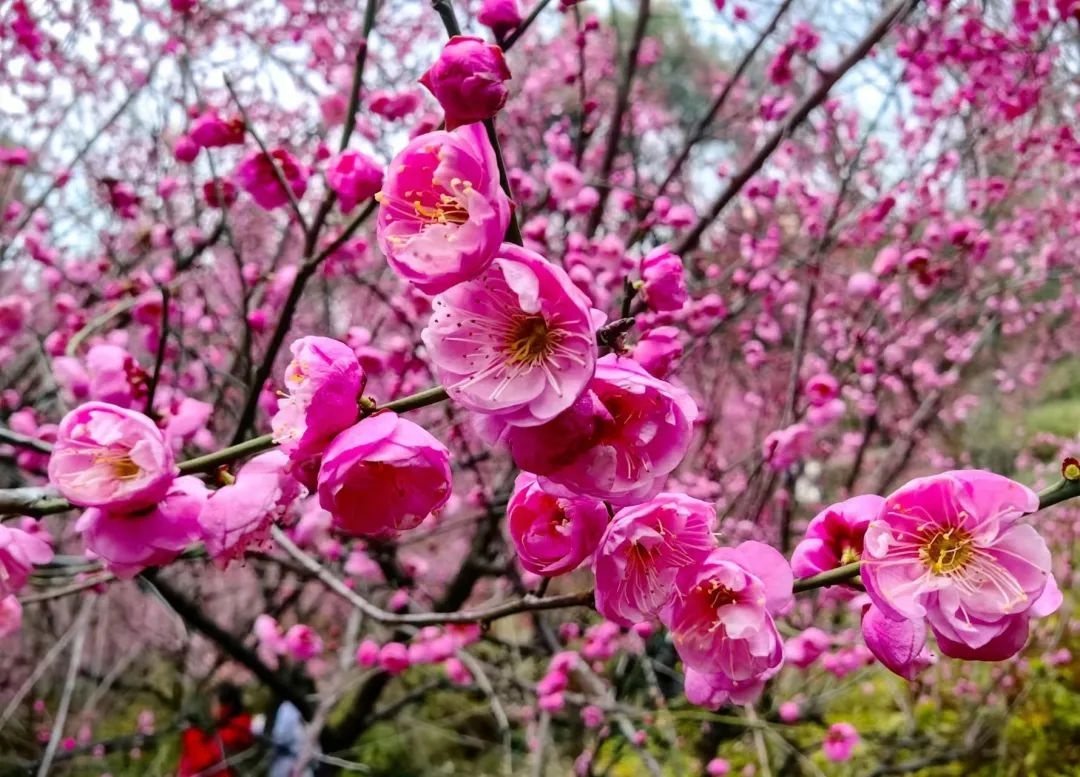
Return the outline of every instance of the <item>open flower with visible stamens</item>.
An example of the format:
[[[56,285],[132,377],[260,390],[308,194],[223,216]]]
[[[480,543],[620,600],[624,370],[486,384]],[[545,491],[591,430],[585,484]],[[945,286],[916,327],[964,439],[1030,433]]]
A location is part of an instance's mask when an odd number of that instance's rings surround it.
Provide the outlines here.
[[[1022,516],[1038,509],[1039,499],[1033,491],[1000,475],[977,470],[961,470],[913,480],[888,497],[881,516],[869,525],[864,540],[862,579],[874,604],[887,616],[895,620],[925,618],[945,655],[964,659],[1001,660],[1015,654],[1024,646],[1030,615],[1044,615],[1053,610],[1056,587],[1051,576],[1051,559],[1046,543],[1031,525],[1018,523]]]
[[[717,548],[696,564],[679,570],[676,580],[676,593],[662,618],[671,631],[675,647],[686,666],[709,675],[714,686],[731,692],[776,673],[783,661],[783,644],[772,617],[787,610],[792,602],[793,576],[789,565],[779,552],[764,543],[747,541],[734,548]]]
[[[804,539],[798,543],[793,553],[791,565],[795,574],[801,577],[808,577],[859,560],[862,554],[865,531],[870,523],[880,516],[886,500],[876,495],[860,495],[829,506],[812,519],[807,527]]]
[[[440,131],[424,134],[414,139],[393,159],[388,167],[382,190],[376,196],[379,206],[377,225],[378,242],[392,269],[401,277],[428,294],[437,294],[479,275],[494,258],[504,237],[510,218],[510,201],[501,188],[494,152],[482,124],[469,124],[450,132]]]
[[[61,421],[48,467],[49,481],[66,498],[75,505],[127,511],[148,507],[163,498],[177,474],[172,451],[161,430],[145,415],[107,403],[88,402],[69,412]]]
[[[675,589],[676,575],[683,569],[695,566],[716,547],[712,529],[716,518],[715,509],[711,504],[677,493],[661,493],[649,502],[618,511],[608,525],[595,556],[596,607],[603,616],[618,624],[629,626],[657,615],[670,601]]]
[[[504,243],[493,262],[478,278],[452,288],[435,298],[432,319],[421,334],[439,377],[452,399],[477,412],[496,415],[510,425],[531,426],[546,422],[568,408],[578,398],[593,375],[597,353],[596,337],[588,298],[575,286],[564,271],[534,252]]]

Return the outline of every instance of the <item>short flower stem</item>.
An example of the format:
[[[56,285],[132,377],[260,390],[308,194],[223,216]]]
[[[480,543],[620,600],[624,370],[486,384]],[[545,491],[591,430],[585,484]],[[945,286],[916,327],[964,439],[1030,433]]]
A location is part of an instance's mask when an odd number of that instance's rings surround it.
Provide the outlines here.
[[[793,589],[796,594],[849,581],[858,576],[862,561],[857,561],[808,577],[795,579]]]
[[[1054,485],[1039,492],[1039,510],[1041,510],[1067,500],[1080,496],[1080,480],[1071,480],[1063,479]]]

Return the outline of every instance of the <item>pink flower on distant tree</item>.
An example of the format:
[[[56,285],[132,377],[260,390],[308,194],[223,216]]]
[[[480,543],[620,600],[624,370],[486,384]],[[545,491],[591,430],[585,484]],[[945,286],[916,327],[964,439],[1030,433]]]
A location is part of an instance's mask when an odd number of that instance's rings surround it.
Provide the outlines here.
[[[645,255],[641,262],[642,295],[649,308],[656,311],[676,311],[681,309],[688,299],[682,259],[671,251],[667,245],[660,245]]]
[[[306,193],[308,172],[288,151],[278,148],[267,153],[255,152],[243,159],[234,173],[234,179],[237,185],[251,196],[259,206],[267,210],[271,210],[285,206],[290,202],[289,194],[275,172],[275,167],[294,197],[298,200]]]
[[[827,759],[833,762],[842,762],[850,760],[853,750],[860,740],[857,730],[848,722],[838,722],[830,726],[822,744],[823,751]]]

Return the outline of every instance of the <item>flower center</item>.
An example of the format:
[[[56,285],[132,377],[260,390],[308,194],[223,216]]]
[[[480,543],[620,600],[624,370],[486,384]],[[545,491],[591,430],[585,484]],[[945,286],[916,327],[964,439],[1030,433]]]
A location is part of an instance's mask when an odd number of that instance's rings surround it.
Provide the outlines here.
[[[962,529],[954,527],[943,531],[938,531],[925,537],[919,551],[919,558],[934,575],[946,575],[964,566],[973,554],[971,535]]]
[[[535,364],[544,360],[552,353],[559,340],[559,333],[551,330],[543,316],[538,314],[515,316],[509,329],[506,346],[509,364]]]
[[[448,194],[441,194],[437,205],[431,206],[424,205],[421,201],[417,200],[412,203],[415,213],[422,219],[430,223],[446,224],[451,223],[460,225],[468,221],[468,211],[458,199]]]
[[[95,464],[103,464],[111,469],[113,476],[120,480],[127,480],[135,478],[139,476],[142,470],[139,467],[132,459],[128,453],[109,453],[96,456],[94,459]]]
[[[714,609],[718,610],[725,606],[737,603],[739,601],[739,597],[734,591],[715,580],[711,580],[706,585],[706,590],[711,605]]]
[[[842,550],[840,560],[840,564],[843,565],[849,564],[860,560],[860,554],[858,550],[849,545],[845,545]]]

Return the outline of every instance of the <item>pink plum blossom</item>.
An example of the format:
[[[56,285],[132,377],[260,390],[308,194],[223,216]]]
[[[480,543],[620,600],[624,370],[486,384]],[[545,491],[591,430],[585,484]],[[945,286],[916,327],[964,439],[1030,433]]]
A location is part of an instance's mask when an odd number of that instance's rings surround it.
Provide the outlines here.
[[[593,554],[608,522],[607,508],[598,500],[561,498],[545,493],[537,483],[534,475],[524,473],[517,478],[514,491],[507,506],[507,515],[509,532],[522,567],[532,573],[545,576],[556,576],[573,570]]]
[[[697,671],[724,678],[732,690],[775,673],[783,662],[783,647],[772,616],[784,613],[792,602],[793,575],[785,559],[771,546],[748,540],[734,548],[717,548],[695,563],[682,567],[676,578],[677,592],[662,617],[671,631],[674,644],[684,663]]]
[[[888,497],[881,515],[868,526],[864,540],[862,578],[874,605],[892,620],[925,619],[946,656],[979,660],[1002,660],[1017,653],[1026,641],[1029,615],[1043,615],[1055,602],[1040,599],[1046,589],[1056,590],[1050,574],[1050,554],[1045,542],[1032,526],[1018,522],[1025,514],[1038,510],[1039,500],[1033,490],[999,475],[978,470],[959,470],[913,480]]]
[[[47,542],[40,537],[9,525],[0,524],[0,599],[17,592],[24,587],[34,565],[49,563],[54,555],[53,550]]]
[[[681,309],[688,299],[682,259],[671,251],[666,245],[660,245],[645,255],[641,261],[642,294],[646,303],[652,311],[676,311]]]
[[[349,534],[363,536],[389,536],[416,527],[433,511],[445,504],[451,494],[451,473],[447,448],[423,428],[390,412],[382,412],[361,421],[335,438],[325,452],[318,478],[319,504],[331,513],[335,526]]]
[[[286,651],[292,658],[298,661],[308,661],[322,654],[324,646],[321,637],[310,627],[304,624],[295,624],[286,631],[283,637],[283,643]]]
[[[477,18],[480,23],[490,28],[497,38],[501,38],[514,29],[522,22],[522,18],[517,0],[484,0]]]
[[[853,750],[860,740],[857,730],[848,722],[838,722],[830,726],[822,744],[823,751],[827,759],[833,762],[842,762],[850,760]]]
[[[69,412],[61,421],[48,467],[50,482],[73,504],[88,507],[100,507],[115,511],[128,511],[149,507],[164,497],[176,475],[172,450],[160,429],[145,415],[101,402],[89,402]]]
[[[716,547],[712,529],[716,519],[715,508],[708,503],[677,493],[660,493],[650,501],[618,511],[607,526],[595,557],[596,605],[599,612],[611,621],[627,626],[657,615],[670,602],[675,590],[676,577],[681,570],[693,568]]]
[[[413,139],[389,164],[382,190],[375,196],[379,203],[377,238],[390,266],[398,275],[428,294],[440,293],[483,272],[498,252],[510,220],[510,201],[500,187],[494,152],[482,125],[470,123],[452,132],[432,132]]]
[[[337,195],[343,212],[349,213],[361,202],[375,196],[382,187],[384,175],[382,165],[364,153],[347,149],[328,162],[326,176],[328,185]]]
[[[267,210],[272,210],[290,204],[289,195],[275,172],[275,167],[294,197],[298,199],[302,198],[307,188],[308,171],[288,151],[278,148],[266,153],[256,151],[241,161],[234,174],[235,183],[252,197],[259,206]]]
[[[505,82],[511,78],[501,47],[490,44],[479,37],[456,35],[447,42],[435,63],[421,76],[420,81],[437,99],[444,110],[447,128],[452,130],[460,126],[492,118],[505,104],[509,94]]]
[[[632,352],[632,357],[649,373],[658,379],[664,379],[670,374],[683,353],[683,346],[679,329],[672,326],[660,326],[650,330],[638,340]]]
[[[791,563],[794,573],[801,577],[811,576],[858,560],[862,557],[864,537],[868,526],[881,516],[885,503],[884,498],[874,495],[861,495],[830,506],[813,518],[807,527],[804,539],[798,543],[793,553]]]
[[[595,331],[588,298],[574,286],[564,271],[531,251],[504,243],[494,260],[479,277],[451,288],[434,299],[432,319],[421,334],[439,377],[452,399],[477,412],[496,415],[511,425],[530,426],[541,424],[563,412],[578,398],[593,375],[597,353]]]
[[[276,449],[257,456],[243,466],[237,474],[235,482],[217,489],[205,502],[199,517],[208,554],[220,568],[226,566],[230,560],[242,557],[247,547],[265,540],[272,524],[280,519],[301,493],[302,487],[286,470],[290,459],[282,452]]]
[[[137,511],[118,512],[96,507],[85,510],[74,525],[87,549],[100,559],[109,570],[122,579],[130,579],[148,567],[166,564],[174,560],[191,544],[203,538],[199,515],[207,497],[207,489],[199,479],[191,476],[183,476],[172,482],[167,492],[157,505]]]
[[[187,135],[193,143],[202,148],[217,148],[243,144],[246,129],[243,119],[239,116],[223,119],[215,111],[210,111],[201,115],[193,122]]]
[[[598,360],[595,374],[586,391],[570,408],[541,427],[511,428],[506,436],[514,459],[522,468],[540,476],[541,487],[553,493],[588,496],[618,504],[639,502],[657,493],[672,470],[679,464],[689,447],[697,406],[687,392],[652,376],[632,360],[611,354]]]
[[[339,341],[327,337],[309,336],[296,339],[290,347],[293,357],[286,369],[284,379],[288,394],[278,402],[278,409],[272,420],[274,439],[293,460],[301,460],[321,452],[333,437],[353,424],[359,415],[358,401],[365,387],[366,375],[351,348]]]

